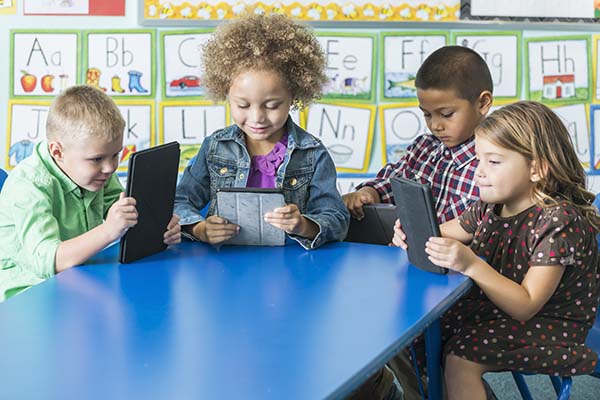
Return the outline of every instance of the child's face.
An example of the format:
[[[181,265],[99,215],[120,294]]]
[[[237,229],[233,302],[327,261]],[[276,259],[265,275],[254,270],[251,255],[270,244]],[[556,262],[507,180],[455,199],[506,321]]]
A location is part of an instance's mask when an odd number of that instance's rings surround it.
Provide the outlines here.
[[[453,89],[421,89],[417,88],[417,95],[420,108],[423,112],[428,127],[432,134],[438,138],[448,147],[453,147],[464,142],[473,136],[475,128],[487,113],[491,105],[491,94],[488,92],[483,92],[481,98],[473,102],[458,97]]]
[[[228,95],[232,116],[235,123],[246,135],[246,140],[259,142],[264,141],[276,143],[280,140],[284,132],[292,101],[292,96],[278,73],[271,71],[260,70],[256,71],[246,71],[239,74],[233,79]]]
[[[107,143],[106,139],[95,137],[90,137],[80,140],[73,140],[51,141],[49,144],[49,150],[56,163],[67,176],[80,187],[92,192],[98,191],[105,185],[117,168],[119,161],[119,154],[122,149],[122,136],[115,140]]]
[[[479,162],[475,175],[475,182],[479,189],[481,201],[495,204],[504,204],[506,209],[520,212],[533,204],[531,197],[531,189],[537,176],[531,163],[522,155],[516,152],[497,145],[481,135],[476,135],[475,140],[476,152]]]

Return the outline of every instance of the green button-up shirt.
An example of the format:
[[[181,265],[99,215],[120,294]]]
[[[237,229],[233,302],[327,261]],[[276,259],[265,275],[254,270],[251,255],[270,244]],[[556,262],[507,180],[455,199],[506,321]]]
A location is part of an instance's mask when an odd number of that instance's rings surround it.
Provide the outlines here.
[[[60,243],[78,236],[101,224],[110,207],[118,198],[123,189],[115,173],[103,188],[95,193],[81,188],[70,179],[55,163],[49,153],[47,142],[37,144],[32,155],[17,165],[9,175],[0,194],[0,302],[5,299],[31,286],[39,283],[55,274],[55,254]]]

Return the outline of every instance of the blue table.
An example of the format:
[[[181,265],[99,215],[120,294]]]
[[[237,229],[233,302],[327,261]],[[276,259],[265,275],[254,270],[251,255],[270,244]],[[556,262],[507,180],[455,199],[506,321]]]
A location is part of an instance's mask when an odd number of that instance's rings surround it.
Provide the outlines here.
[[[89,399],[169,399],[304,399],[341,398],[355,388],[421,332],[470,287],[472,281],[460,275],[441,276],[424,272],[408,265],[406,254],[401,249],[351,243],[332,243],[314,251],[306,251],[296,244],[273,248],[249,247],[223,247],[219,250],[203,244],[183,243],[164,252],[129,265],[117,264],[117,246],[109,247],[83,267],[73,268],[0,305],[0,398]],[[438,345],[432,356],[431,396],[439,396],[439,325],[434,323],[433,337]]]

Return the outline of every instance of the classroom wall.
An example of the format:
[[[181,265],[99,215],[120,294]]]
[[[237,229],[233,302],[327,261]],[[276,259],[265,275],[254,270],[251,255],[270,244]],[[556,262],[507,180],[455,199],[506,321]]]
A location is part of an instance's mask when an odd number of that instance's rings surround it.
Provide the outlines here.
[[[124,17],[72,16],[22,16],[22,2],[17,2],[17,12],[13,15],[0,15],[0,48],[6,54],[10,54],[10,33],[12,29],[40,31],[45,30],[119,30],[142,29],[154,32],[156,58],[154,64],[153,79],[159,83],[163,78],[164,61],[160,60],[160,45],[163,33],[194,30],[201,32],[207,30],[206,36],[215,24],[195,22],[178,26],[176,22],[171,22],[171,26],[143,26],[138,22],[139,2],[129,0],[125,2],[126,12]],[[315,24],[317,31],[323,36],[329,34],[342,36],[348,33],[354,35],[358,34],[373,35],[378,41],[376,52],[381,51],[380,32],[407,31],[420,35],[430,31],[469,32],[494,31],[521,31],[524,39],[537,37],[560,36],[589,36],[592,47],[594,46],[592,26],[588,24],[543,25],[523,23],[511,24],[459,22],[449,23],[370,23],[356,24],[341,22],[335,23]],[[397,104],[399,101],[381,99],[381,93],[385,88],[377,54],[375,60],[376,77],[373,88],[372,98],[352,103],[351,97],[349,112],[362,121],[372,118],[372,138],[365,134],[364,138],[369,144],[361,143],[358,151],[367,151],[368,162],[360,168],[340,168],[340,190],[347,191],[356,183],[377,172],[386,158],[382,136],[385,129],[380,118],[383,109],[376,107],[383,104]],[[0,150],[3,157],[2,168],[5,168],[7,155],[7,132],[10,86],[11,60],[6,56],[0,63],[0,115],[0,127],[4,128],[4,140],[0,140]],[[155,135],[143,145],[153,145],[168,140],[167,135],[160,136],[159,126],[163,121],[159,118],[161,102],[165,100],[165,94],[158,83],[153,96],[138,101],[153,103],[152,117]],[[177,113],[187,105],[202,107],[211,114],[216,115],[225,122],[228,118],[227,110],[222,106],[216,106],[213,110],[203,99],[185,98],[178,100],[172,97],[173,104],[177,105]],[[329,106],[333,108],[327,118],[335,116],[343,99],[333,97],[314,107],[312,112],[326,114]],[[595,192],[600,192],[600,180],[588,164],[590,171],[590,183]],[[295,119],[311,126],[316,126],[317,121],[309,122],[305,114],[294,114]],[[526,77],[523,76],[518,98],[526,98]],[[589,137],[591,130],[589,123],[590,113],[586,102],[586,133]],[[526,61],[524,56],[520,67],[523,72]],[[590,82],[590,90],[596,90],[595,83]],[[127,104],[128,109],[135,111],[135,105]],[[212,130],[211,126],[204,121],[205,129]],[[127,166],[124,161],[120,170],[124,172]],[[590,63],[590,68],[595,68],[595,63]],[[502,104],[501,98],[496,104]],[[216,123],[214,130],[220,125]]]

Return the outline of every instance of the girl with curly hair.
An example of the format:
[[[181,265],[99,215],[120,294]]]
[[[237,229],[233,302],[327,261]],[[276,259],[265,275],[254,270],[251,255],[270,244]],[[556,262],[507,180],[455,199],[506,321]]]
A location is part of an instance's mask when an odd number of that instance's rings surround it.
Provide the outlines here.
[[[332,160],[322,143],[293,122],[289,114],[291,108],[305,106],[320,96],[322,86],[326,82],[324,54],[312,31],[282,15],[248,15],[219,27],[203,48],[204,84],[209,95],[216,101],[228,100],[234,124],[215,132],[205,139],[197,155],[186,168],[177,189],[175,213],[181,217],[181,224],[186,231],[200,241],[216,244],[228,240],[239,232],[239,227],[214,214],[216,192],[218,188],[241,187],[279,188],[283,191],[286,205],[264,214],[265,221],[282,230],[307,249],[315,248],[325,242],[345,239],[350,216],[336,188],[336,171]],[[210,201],[207,219],[199,213]]]

